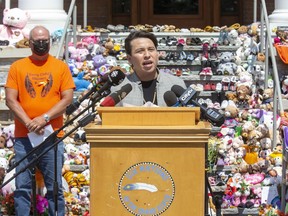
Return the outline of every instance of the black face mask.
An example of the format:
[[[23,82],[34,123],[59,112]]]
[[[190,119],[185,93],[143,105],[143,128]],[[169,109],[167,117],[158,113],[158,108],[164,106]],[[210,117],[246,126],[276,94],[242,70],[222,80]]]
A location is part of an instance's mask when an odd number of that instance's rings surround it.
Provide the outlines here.
[[[42,56],[48,53],[49,51],[49,45],[50,41],[48,40],[35,40],[37,41],[32,41],[33,45],[33,52],[38,55],[41,56]]]

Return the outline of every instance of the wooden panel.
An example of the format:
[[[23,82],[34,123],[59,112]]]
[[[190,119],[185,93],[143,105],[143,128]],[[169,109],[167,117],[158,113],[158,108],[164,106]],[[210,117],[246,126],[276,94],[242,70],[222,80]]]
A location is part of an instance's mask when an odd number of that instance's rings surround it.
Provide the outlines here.
[[[209,128],[185,127],[180,128],[174,127],[115,127],[90,124],[85,129],[87,135],[87,139],[90,143],[91,147],[90,171],[91,175],[91,182],[90,186],[91,194],[90,198],[91,202],[90,211],[92,215],[99,215],[108,216],[113,215],[124,216],[133,215],[129,212],[136,214],[151,215],[156,215],[162,211],[163,216],[187,215],[200,216],[204,216],[205,196],[205,146],[208,140]],[[127,188],[130,184],[135,185],[135,183],[143,183],[157,187],[155,191],[150,191],[146,189],[136,190],[128,190]]]
[[[199,121],[200,117],[200,107],[170,107],[164,108],[156,107],[98,107],[97,110],[101,116],[103,125],[120,125],[125,126],[129,125],[129,126],[133,125],[142,126],[148,125],[157,126],[171,126],[175,125],[180,126],[196,125]]]

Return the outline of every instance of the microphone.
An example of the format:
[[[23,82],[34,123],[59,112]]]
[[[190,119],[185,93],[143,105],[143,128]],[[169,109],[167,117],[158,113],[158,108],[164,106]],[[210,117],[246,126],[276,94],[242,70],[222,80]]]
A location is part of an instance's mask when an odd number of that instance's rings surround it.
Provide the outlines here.
[[[182,106],[182,105],[178,99],[176,95],[173,91],[168,91],[166,92],[165,92],[163,96],[164,98],[164,100],[167,106],[170,107],[178,107]]]
[[[116,86],[123,82],[124,78],[125,80],[125,75],[122,68],[117,66],[118,67],[112,67],[107,77],[107,80],[102,87],[98,90],[97,88],[99,88],[99,85],[93,85],[93,86],[88,93],[87,93],[82,97],[75,102],[69,105],[66,109],[66,114],[68,115],[72,114],[75,110],[77,110],[81,103],[85,100],[92,94],[93,100],[94,100],[101,96],[101,95],[109,90],[110,90],[111,86]]]
[[[200,109],[204,114],[204,118],[209,121],[212,125],[220,127],[218,126],[221,126],[223,124],[225,119],[223,114],[222,114],[217,110],[214,108],[207,108],[204,106],[198,103],[197,101],[193,100],[193,98],[196,93],[196,92],[193,88],[189,87],[189,88],[185,90],[183,87],[177,85],[173,85],[171,89],[175,94],[175,95],[179,97],[179,101],[181,102],[183,106],[186,106],[190,104],[190,103],[196,106],[200,107]]]
[[[178,85],[173,85],[171,89],[175,94],[178,99],[183,106],[185,106],[189,105],[192,99],[193,99],[197,92],[191,87],[189,86],[186,90],[182,87]]]
[[[112,93],[112,94],[108,96],[101,102],[100,106],[109,107],[114,106],[120,102],[122,100],[129,94],[132,89],[132,85],[129,83],[121,87],[121,89],[117,91]]]

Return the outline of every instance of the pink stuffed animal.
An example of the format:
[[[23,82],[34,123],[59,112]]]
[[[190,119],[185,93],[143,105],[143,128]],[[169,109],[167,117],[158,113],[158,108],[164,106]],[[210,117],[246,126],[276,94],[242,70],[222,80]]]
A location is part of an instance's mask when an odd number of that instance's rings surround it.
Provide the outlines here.
[[[30,30],[29,29],[25,27],[30,18],[30,17],[29,13],[22,10],[18,8],[14,8],[10,9],[6,8],[3,12],[3,23],[0,27],[0,40],[2,41],[6,41],[8,40],[10,45],[13,45],[19,41],[25,38],[29,38],[29,34]]]

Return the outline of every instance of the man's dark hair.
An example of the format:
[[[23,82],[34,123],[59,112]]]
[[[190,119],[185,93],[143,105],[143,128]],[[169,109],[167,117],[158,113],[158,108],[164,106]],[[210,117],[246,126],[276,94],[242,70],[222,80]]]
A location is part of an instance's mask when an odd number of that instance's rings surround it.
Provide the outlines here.
[[[154,44],[157,50],[158,42],[156,36],[152,33],[145,31],[134,31],[130,33],[125,40],[125,48],[126,54],[131,55],[131,41],[138,38],[147,38],[151,40]]]

